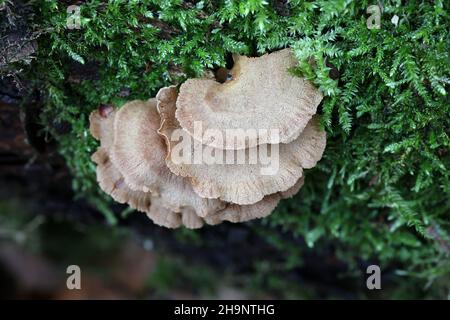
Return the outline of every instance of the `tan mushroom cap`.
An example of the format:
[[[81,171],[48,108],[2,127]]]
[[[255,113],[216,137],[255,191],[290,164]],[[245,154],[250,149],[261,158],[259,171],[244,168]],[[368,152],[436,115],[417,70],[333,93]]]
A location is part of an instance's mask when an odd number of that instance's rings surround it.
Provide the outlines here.
[[[90,131],[93,137],[101,142],[101,146],[109,150],[113,144],[114,134],[114,122],[116,111],[112,106],[104,106],[99,109],[92,112],[89,117],[90,125]]]
[[[111,155],[112,160],[124,177],[127,184],[134,190],[145,191],[156,190],[160,181],[160,177],[164,172],[165,165],[164,160],[165,148],[159,136],[155,134],[159,126],[159,117],[156,111],[156,99],[151,99],[147,101],[136,100],[127,103],[118,110],[114,122],[114,144],[112,148]]]
[[[165,181],[160,184],[158,196],[161,198],[164,205],[173,211],[178,212],[184,212],[184,210],[193,209],[199,217],[204,217],[217,211],[225,207],[225,203],[217,199],[208,199],[200,197],[193,189],[189,182],[189,180],[183,177],[175,175],[167,169],[169,172]]]
[[[312,119],[298,138],[289,144],[271,145],[262,145],[251,149],[235,151],[226,151],[205,146],[193,139],[181,129],[174,116],[176,107],[171,98],[171,103],[165,103],[160,110],[162,121],[161,127],[158,132],[164,136],[169,145],[168,150],[167,165],[175,174],[190,178],[194,190],[202,197],[206,198],[219,199],[241,205],[253,204],[261,200],[266,195],[286,190],[295,185],[302,176],[304,167],[310,168],[320,159],[324,150],[326,141],[325,132],[320,129],[316,120]],[[239,152],[244,153],[246,158],[245,164],[209,164],[203,163],[197,164],[193,163],[195,149],[220,154],[226,159],[227,154]],[[278,147],[279,155],[279,169],[272,175],[263,175],[260,170],[266,167],[259,162],[255,164],[249,164],[248,157],[248,152],[268,154],[263,150],[265,146],[268,150],[272,147]],[[178,160],[174,149],[178,144],[177,140],[172,142],[171,138],[174,131],[184,137],[180,143],[186,148],[185,152],[189,154],[190,164]],[[176,94],[176,88],[171,88],[171,97]]]
[[[181,213],[182,217],[182,223],[186,228],[191,229],[197,229],[201,228],[204,224],[204,220],[196,214],[195,210],[191,208],[184,208]]]
[[[125,184],[123,177],[110,160],[108,153],[102,146],[93,154],[92,159],[97,165],[97,180],[99,183],[101,189],[106,193],[112,196],[114,200],[120,203],[127,203],[134,209],[145,212],[150,210],[151,202],[151,194],[132,190]]]
[[[135,191],[130,189],[125,183],[123,178],[118,170],[114,166],[110,160],[106,150],[101,147],[91,156],[93,160],[97,165],[97,179],[102,190],[106,193],[112,196],[114,200],[120,203],[126,203],[132,208],[145,213],[155,224],[169,228],[177,228],[183,225],[190,229],[194,229],[201,228],[204,223],[202,219],[196,215],[195,210],[188,208],[182,208],[181,213],[173,212],[164,206],[164,201],[159,197],[152,196],[150,192]]]
[[[164,206],[159,198],[153,198],[151,208],[146,213],[148,218],[152,220],[157,225],[173,229],[181,226],[182,224],[181,217],[180,213],[173,212],[165,207]]]
[[[225,209],[221,210],[216,214],[205,217],[205,221],[209,224],[215,225],[225,221],[227,221],[235,223],[247,221],[266,217],[271,214],[278,204],[281,199],[289,198],[296,194],[300,190],[304,183],[304,177],[302,176],[294,186],[283,192],[279,192],[274,194],[265,196],[263,199],[254,204],[248,205],[239,205],[230,203]]]
[[[204,218],[207,223],[213,225],[218,224],[224,221],[227,221],[235,223],[248,221],[254,219],[263,218],[271,214],[276,207],[280,199],[279,194],[275,194],[266,196],[261,200],[254,204],[248,205],[239,205],[231,203],[224,209],[220,211],[213,215],[210,215]]]
[[[325,144],[325,133],[319,130],[317,119],[311,120],[298,138],[291,143],[278,145],[280,154],[280,170],[274,175],[265,176],[260,173],[261,165],[255,164],[179,164],[172,161],[172,150],[179,144],[170,140],[172,133],[177,129],[184,133],[183,137],[188,141],[188,153],[192,153],[195,146],[204,147],[181,128],[175,116],[178,93],[175,86],[161,89],[156,98],[148,101],[133,101],[124,105],[119,111],[107,106],[90,114],[90,129],[94,137],[99,140],[101,145],[91,158],[97,165],[97,179],[102,190],[111,195],[117,202],[129,204],[132,208],[146,213],[155,224],[170,228],[176,228],[183,225],[191,229],[201,228],[205,223],[216,224],[223,221],[240,222],[267,216],[273,211],[281,198],[289,197],[297,193],[303,184],[302,167],[307,168],[313,167],[322,155]],[[221,154],[243,152],[247,157],[249,150],[238,151],[209,148],[207,150]],[[258,150],[268,145],[261,145],[253,149]]]
[[[226,221],[235,223],[247,221],[268,216],[276,207],[280,199],[281,193],[267,196],[262,200],[254,204],[241,206],[234,204],[228,204],[226,208],[208,216],[203,219],[199,217],[193,209],[189,208],[183,208],[180,213],[174,212],[165,207],[161,198],[152,196],[150,192],[135,191],[130,189],[124,182],[124,180],[120,173],[114,166],[110,160],[106,150],[101,147],[91,156],[93,160],[97,165],[97,179],[102,190],[106,193],[112,196],[114,200],[120,203],[126,203],[132,208],[145,213],[155,224],[169,228],[177,228],[183,225],[187,228],[192,229],[197,229],[203,226],[204,222],[214,225]],[[299,182],[289,191],[292,195],[298,191]]]
[[[305,178],[304,179],[304,174],[292,187],[285,191],[283,191],[279,193],[282,199],[285,199],[290,198],[297,194],[302,187],[303,187]]]
[[[182,128],[188,131],[190,135],[204,144],[221,149],[242,149],[268,143],[273,144],[288,143],[296,139],[316,112],[317,107],[322,99],[322,95],[308,80],[289,74],[288,69],[296,65],[296,60],[290,49],[285,49],[256,58],[241,56],[234,57],[235,63],[231,71],[232,80],[222,83],[209,79],[190,79],[181,85],[180,92],[177,102],[176,116]],[[270,131],[260,133],[256,136],[251,137],[243,144],[238,144],[233,140],[224,142],[210,139],[203,139],[201,130],[193,130],[196,122],[201,123],[203,131],[210,129],[220,130],[225,138],[225,131],[230,129],[257,130],[279,130],[279,138],[270,134]]]
[[[178,96],[178,94],[176,86],[168,86],[160,89],[156,95],[157,105],[157,110],[159,114],[160,118],[160,125],[157,131],[160,136],[164,139],[166,146],[166,159],[170,153],[168,149],[171,147],[170,136],[173,130],[179,127],[178,122],[175,117],[176,103]]]
[[[160,123],[160,118],[156,108],[156,99],[152,99],[146,102],[140,101],[134,101],[126,104],[117,112],[114,123],[114,143],[111,153],[111,160],[124,177],[126,183],[132,190],[150,192],[155,196],[160,197],[164,206],[175,212],[181,212],[183,208],[189,207],[194,209],[199,216],[205,216],[218,210],[226,205],[217,199],[205,199],[198,196],[193,190],[187,179],[174,175],[167,167],[165,162],[166,148],[164,141],[157,133]]]

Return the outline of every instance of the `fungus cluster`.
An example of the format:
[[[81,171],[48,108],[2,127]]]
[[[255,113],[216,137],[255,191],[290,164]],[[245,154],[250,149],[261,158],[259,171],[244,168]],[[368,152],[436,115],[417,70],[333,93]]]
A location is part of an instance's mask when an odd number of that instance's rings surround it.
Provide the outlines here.
[[[182,225],[188,228],[199,228],[206,224],[217,224],[223,221],[240,222],[267,216],[273,211],[281,199],[290,197],[297,193],[304,183],[303,169],[313,168],[323,155],[326,142],[325,132],[321,130],[314,115],[323,95],[304,79],[290,75],[288,69],[295,66],[295,60],[289,48],[257,58],[234,56],[235,63],[223,83],[210,78],[188,80],[178,89],[174,86],[162,88],[155,97],[145,101],[130,101],[117,110],[110,106],[104,106],[90,115],[90,132],[101,144],[92,157],[97,166],[97,179],[102,190],[112,196],[117,202],[124,203],[139,211],[145,212],[154,223],[170,228],[176,228]],[[229,139],[229,131],[239,134]],[[267,171],[268,164],[274,165]],[[200,123],[202,130],[197,130]]]

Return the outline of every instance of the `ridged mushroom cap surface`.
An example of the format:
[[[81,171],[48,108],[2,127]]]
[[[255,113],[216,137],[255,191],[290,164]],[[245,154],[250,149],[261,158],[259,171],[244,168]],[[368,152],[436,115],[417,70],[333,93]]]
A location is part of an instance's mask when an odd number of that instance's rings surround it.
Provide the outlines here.
[[[296,194],[300,190],[304,183],[304,177],[302,176],[294,186],[285,191],[265,196],[262,200],[250,205],[240,205],[229,203],[226,208],[217,212],[216,214],[205,217],[205,221],[209,224],[215,225],[225,221],[236,223],[248,221],[250,220],[263,218],[271,214],[278,204],[281,199],[289,198]]]
[[[98,184],[103,191],[108,194],[116,201],[120,203],[127,203],[132,208],[142,212],[146,212],[150,210],[151,204],[151,194],[140,191],[135,191],[129,188],[125,183],[123,177],[111,161],[107,152],[102,146],[93,154],[92,159],[97,165],[96,171]]]
[[[163,135],[168,145],[168,154],[166,162],[171,171],[178,175],[189,177],[194,190],[202,197],[209,198],[215,198],[241,205],[253,204],[263,199],[263,197],[280,191],[286,191],[297,183],[302,176],[303,168],[309,168],[315,165],[322,155],[326,142],[325,132],[321,130],[316,119],[312,119],[298,138],[288,144],[272,145],[262,145],[244,150],[222,150],[206,146],[194,139],[181,128],[175,116],[176,106],[173,102],[164,104],[164,109],[159,111],[163,121],[158,132]],[[267,174],[267,166],[258,160],[254,162],[250,162],[250,154],[259,156],[268,154],[270,149],[274,157],[278,155],[278,160],[274,158],[274,172]],[[218,155],[217,159],[223,159],[221,164],[205,162],[204,154]],[[197,152],[203,155],[202,162],[195,162]],[[236,160],[230,164],[226,164],[226,158]],[[242,155],[241,163],[237,162],[238,154]],[[176,88],[171,88],[172,94],[176,95]],[[171,101],[177,100],[172,98]]]
[[[224,209],[217,212],[216,214],[208,216],[204,218],[207,223],[213,225],[226,221],[237,223],[265,217],[271,214],[276,207],[281,197],[277,194],[273,194],[264,197],[263,199],[253,204],[249,205],[239,205],[231,203]]]
[[[156,108],[156,99],[145,101],[134,101],[126,104],[117,112],[114,123],[114,142],[111,153],[111,160],[123,176],[126,184],[133,190],[147,192],[151,192],[153,196],[160,197],[163,205],[173,212],[181,212],[183,208],[192,208],[200,216],[206,216],[222,208],[226,205],[217,199],[206,199],[197,195],[187,179],[173,174],[165,164],[166,148],[164,141],[157,132],[160,125],[160,118]]]
[[[112,160],[124,177],[126,182],[132,189],[142,191],[157,190],[160,184],[161,178],[165,173],[165,165],[164,161],[165,153],[165,147],[163,142],[156,133],[159,126],[159,118],[156,108],[156,99],[151,99],[147,101],[136,100],[127,103],[120,108],[117,112],[114,123],[114,142],[111,153]]]
[[[297,194],[302,187],[303,187],[305,179],[304,174],[292,187],[285,191],[283,191],[279,192],[280,195],[282,199],[287,199],[292,197]]]
[[[181,214],[177,212],[173,212],[164,206],[160,198],[152,198],[152,204],[150,210],[146,211],[147,217],[151,220],[157,225],[172,229],[178,228],[182,225]]]
[[[90,131],[93,137],[101,143],[101,146],[108,150],[112,147],[114,138],[114,121],[116,113],[116,109],[114,107],[106,105],[102,105],[100,108],[92,112],[89,117],[90,127]]]
[[[211,79],[189,79],[181,85],[177,105],[176,117],[183,128],[199,142],[220,149],[243,149],[263,144],[288,143],[296,139],[316,112],[317,107],[322,99],[322,94],[306,79],[291,75],[288,70],[296,65],[296,60],[290,49],[284,49],[279,51],[255,58],[251,58],[243,56],[234,56],[235,62],[231,72],[231,80],[221,83]],[[214,140],[203,137],[202,132],[209,129],[220,130],[226,138],[226,130],[234,129],[241,130],[257,130],[259,134],[250,136],[242,142],[238,142],[233,139]],[[202,130],[195,130],[196,124],[202,124]],[[277,130],[278,135],[272,135],[273,130]]]

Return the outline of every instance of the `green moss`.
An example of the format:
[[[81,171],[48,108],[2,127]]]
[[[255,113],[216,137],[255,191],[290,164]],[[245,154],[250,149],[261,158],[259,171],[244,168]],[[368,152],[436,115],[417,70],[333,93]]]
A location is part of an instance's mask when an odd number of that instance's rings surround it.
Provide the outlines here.
[[[88,197],[108,215],[112,224],[115,218],[107,211],[109,200],[96,188],[94,168],[90,156],[97,146],[88,133],[88,113],[102,103],[123,104],[123,88],[130,91],[129,99],[151,97],[162,86],[190,76],[200,75],[205,69],[225,65],[227,54],[234,52],[256,55],[288,46],[293,47],[300,64],[295,72],[311,79],[326,95],[319,111],[328,134],[328,145],[323,159],[315,169],[308,171],[305,186],[294,199],[282,202],[274,214],[257,225],[270,237],[281,229],[286,233],[305,238],[307,245],[315,250],[327,243],[335,243],[338,257],[357,267],[357,258],[378,260],[382,267],[396,263],[402,273],[424,284],[428,281],[441,297],[447,297],[450,268],[448,234],[450,218],[449,145],[450,110],[448,100],[449,66],[449,2],[385,1],[381,29],[366,29],[368,1],[273,1],[256,0],[240,1],[113,1],[88,1],[81,6],[81,29],[66,30],[66,7],[58,1],[35,1],[35,23],[47,33],[40,38],[39,50],[30,75],[46,96],[46,104],[42,120],[50,135],[59,141],[59,147],[74,175],[74,187],[80,195]],[[72,66],[76,64],[96,63],[99,76],[77,83],[69,80]],[[297,251],[284,240],[278,240],[280,250],[288,250],[288,265],[301,265],[301,259],[294,259]],[[60,123],[68,123],[72,129],[63,135],[54,129]],[[400,18],[397,28],[390,21],[395,14]],[[339,78],[332,77],[332,68],[339,70]]]

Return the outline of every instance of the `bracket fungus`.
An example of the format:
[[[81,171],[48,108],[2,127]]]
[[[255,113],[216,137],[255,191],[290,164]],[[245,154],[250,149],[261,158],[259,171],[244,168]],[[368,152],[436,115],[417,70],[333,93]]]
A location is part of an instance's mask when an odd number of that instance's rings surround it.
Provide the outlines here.
[[[255,58],[233,55],[234,65],[230,72],[232,78],[224,83],[220,83],[212,79],[189,79],[181,85],[178,99],[176,116],[182,127],[186,130],[197,140],[204,144],[221,149],[242,149],[256,146],[260,144],[268,144],[289,143],[298,137],[316,111],[317,107],[322,99],[322,94],[310,83],[305,79],[291,75],[288,70],[296,65],[296,60],[290,49],[284,49],[279,51]],[[249,137],[245,144],[237,144],[232,140],[220,141],[204,139],[199,131],[195,129],[195,122],[202,124],[204,130],[212,129],[221,131],[224,136],[226,130],[234,129],[239,130],[256,130],[261,131],[259,135]],[[279,130],[279,137],[273,137],[269,132],[274,129]]]
[[[280,200],[295,195],[304,184],[304,169],[313,168],[321,158],[325,148],[326,138],[325,132],[319,127],[315,112],[322,96],[307,80],[289,75],[287,68],[294,66],[294,60],[289,48],[258,58],[236,57],[231,79],[222,84],[210,79],[197,79],[187,80],[178,91],[176,86],[162,88],[155,97],[145,101],[134,100],[117,109],[105,105],[90,115],[90,132],[101,144],[92,157],[97,166],[97,179],[102,190],[112,196],[117,202],[126,203],[131,207],[146,214],[156,224],[170,228],[185,227],[195,229],[207,224],[214,225],[224,221],[242,222],[267,216],[274,210]],[[244,137],[244,143],[236,143],[235,138],[229,144],[223,138],[229,130],[242,129],[239,134],[248,130],[277,129],[280,133],[277,139],[266,133]],[[191,125],[200,120],[210,134],[199,135]]]
[[[325,146],[325,133],[318,128],[317,119],[311,119],[298,138],[287,144],[261,145],[251,148],[239,150],[225,150],[203,145],[195,139],[190,139],[187,133],[183,132],[175,116],[177,108],[175,104],[177,100],[173,98],[176,94],[176,87],[161,90],[170,90],[172,98],[164,104],[164,110],[160,110],[162,125],[159,131],[168,143],[167,165],[174,174],[189,178],[194,189],[201,196],[207,198],[217,198],[227,202],[243,205],[253,204],[263,199],[264,196],[289,189],[302,177],[303,169],[313,167],[321,157]],[[176,130],[183,136],[182,142],[178,143],[172,139]],[[265,156],[268,161],[257,161]],[[205,160],[205,154],[214,156]],[[178,150],[184,154],[177,154]],[[265,166],[264,162],[268,162]]]

